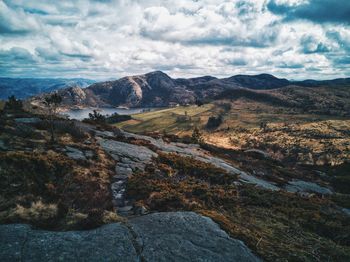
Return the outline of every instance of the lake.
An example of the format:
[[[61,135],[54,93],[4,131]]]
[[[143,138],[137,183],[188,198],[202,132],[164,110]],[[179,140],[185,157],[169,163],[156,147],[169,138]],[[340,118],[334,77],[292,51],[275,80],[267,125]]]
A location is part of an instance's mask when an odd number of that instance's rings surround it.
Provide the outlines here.
[[[74,119],[81,120],[89,117],[89,113],[93,113],[93,110],[97,110],[100,114],[105,115],[112,115],[113,113],[117,113],[121,115],[130,115],[140,113],[142,112],[155,110],[155,108],[133,108],[129,109],[125,108],[88,108],[84,109],[75,109],[60,113],[63,115],[69,116],[70,119]]]

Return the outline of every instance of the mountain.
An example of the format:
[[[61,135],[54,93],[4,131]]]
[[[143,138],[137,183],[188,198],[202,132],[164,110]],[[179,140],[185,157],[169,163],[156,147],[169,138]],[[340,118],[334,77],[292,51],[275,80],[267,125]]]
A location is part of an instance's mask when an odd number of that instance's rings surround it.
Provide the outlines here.
[[[286,79],[281,79],[269,74],[258,74],[260,75],[255,75],[251,76],[247,75],[238,75],[225,79],[225,81],[227,81],[231,83],[236,84],[242,87],[252,89],[272,89],[279,88],[290,85],[290,82]]]
[[[74,86],[84,88],[90,85],[95,82],[94,80],[79,78],[68,79],[60,78],[0,78],[0,99],[7,99],[9,96],[14,95],[18,98],[22,98],[21,99],[33,96],[41,93],[45,93],[50,92],[64,88]]]
[[[193,104],[198,100],[211,100],[217,97],[223,97],[229,92],[229,97],[243,96],[256,97],[255,92],[262,91],[283,89],[292,86],[305,87],[322,87],[327,86],[337,87],[350,85],[350,78],[321,81],[312,80],[298,81],[290,81],[286,79],[281,79],[269,74],[251,75],[237,75],[227,78],[219,79],[211,76],[207,76],[192,78],[182,78],[174,79],[159,70],[142,75],[127,76],[117,80],[95,83],[84,89],[78,86],[66,88],[58,91],[63,98],[63,105],[66,107],[103,107],[107,106],[146,107],[160,107],[178,104],[182,105]],[[257,94],[260,100],[268,97],[266,96]],[[278,98],[272,98],[276,102]],[[282,100],[276,103],[284,103]]]

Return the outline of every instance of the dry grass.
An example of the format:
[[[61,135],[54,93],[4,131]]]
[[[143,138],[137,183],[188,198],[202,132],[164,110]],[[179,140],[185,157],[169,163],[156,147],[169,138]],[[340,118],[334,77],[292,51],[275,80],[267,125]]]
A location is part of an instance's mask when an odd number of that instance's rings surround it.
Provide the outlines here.
[[[299,110],[270,105],[243,99],[232,101],[223,101],[205,105],[201,107],[194,106],[173,108],[135,115],[132,120],[121,123],[118,126],[128,131],[139,133],[163,132],[183,137],[190,136],[195,126],[200,128],[206,143],[225,148],[238,150],[252,148],[258,148],[268,151],[275,159],[284,160],[288,157],[290,161],[318,165],[329,164],[336,165],[350,159],[350,119],[345,117],[304,113]],[[223,123],[215,130],[207,130],[205,126],[210,116],[215,116],[219,114],[223,114]],[[176,121],[179,115],[183,116],[186,110],[188,116],[186,121]],[[223,103],[232,105],[229,110],[225,110],[219,105]],[[264,122],[268,124],[266,129],[261,129],[260,125]]]
[[[114,210],[110,188],[111,177],[114,173],[114,162],[99,146],[94,139],[87,134],[75,129],[71,122],[61,124],[61,128],[57,134],[57,144],[53,145],[47,143],[49,139],[48,125],[31,126],[35,131],[43,134],[45,140],[36,140],[16,135],[13,131],[16,127],[16,123],[11,119],[7,119],[5,132],[0,133],[0,139],[6,142],[6,146],[11,150],[0,153],[0,223],[22,222],[30,223],[39,227],[58,230],[64,230],[76,228],[89,228],[118,220],[119,218],[111,214]],[[81,150],[92,152],[92,157],[85,160],[76,161],[68,157],[64,151],[66,146],[71,146]],[[90,144],[84,144],[85,139],[90,139]]]

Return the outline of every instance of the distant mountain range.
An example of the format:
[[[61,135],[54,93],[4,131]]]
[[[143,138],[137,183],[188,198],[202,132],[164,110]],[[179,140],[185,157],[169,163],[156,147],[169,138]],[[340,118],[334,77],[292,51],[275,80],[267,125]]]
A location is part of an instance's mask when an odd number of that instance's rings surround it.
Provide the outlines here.
[[[206,101],[217,99],[244,97],[251,99],[255,99],[286,105],[303,104],[307,93],[308,101],[316,101],[321,94],[331,97],[336,92],[345,97],[339,97],[338,104],[350,95],[350,78],[319,81],[315,80],[291,81],[267,74],[251,75],[237,75],[221,79],[210,76],[191,78],[179,78],[175,79],[160,71],[155,71],[143,75],[129,76],[112,81],[98,82],[87,79],[24,79],[0,78],[0,98],[4,99],[13,94],[17,97],[22,98],[33,96],[30,100],[37,105],[44,93],[56,91],[63,97],[63,107],[68,108],[97,107],[114,107],[118,106],[133,107],[157,107],[192,104],[199,100]],[[344,90],[334,90],[340,87],[345,88]],[[287,97],[295,99],[290,102]],[[292,95],[297,93],[299,97]],[[338,100],[337,95],[333,99]],[[322,101],[328,100],[324,97]]]
[[[206,76],[186,79],[184,78],[173,79],[166,74],[160,71],[155,71],[143,75],[129,76],[113,81],[99,82],[91,85],[84,89],[76,86],[59,90],[60,95],[63,97],[63,104],[67,107],[104,107],[109,106],[113,107],[117,106],[134,107],[158,107],[178,104],[182,105],[187,104],[192,104],[199,100],[211,100],[233,90],[237,90],[246,89],[255,92],[264,92],[270,90],[276,90],[294,86],[303,87],[325,87],[350,86],[350,78],[321,81],[312,80],[298,81],[290,81],[286,79],[281,79],[268,74],[252,75],[238,75],[227,78],[220,79],[210,76]],[[245,92],[240,94],[251,94]]]
[[[43,93],[51,92],[57,90],[64,88],[75,86],[76,87],[84,88],[94,83],[94,80],[79,78],[70,79],[58,78],[0,78],[0,99],[7,99],[9,96],[14,95],[18,98],[26,98]]]

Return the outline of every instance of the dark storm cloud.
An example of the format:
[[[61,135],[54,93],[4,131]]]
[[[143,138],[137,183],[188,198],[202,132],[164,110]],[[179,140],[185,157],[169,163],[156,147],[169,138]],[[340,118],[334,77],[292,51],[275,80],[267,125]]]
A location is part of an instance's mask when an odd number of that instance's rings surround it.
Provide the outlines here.
[[[286,20],[304,19],[312,21],[316,23],[324,23],[328,22],[333,23],[343,23],[350,24],[350,0],[310,0],[307,2],[296,5],[293,5],[285,3],[279,3],[274,0],[270,0],[267,5],[268,10],[275,14],[284,16]]]

